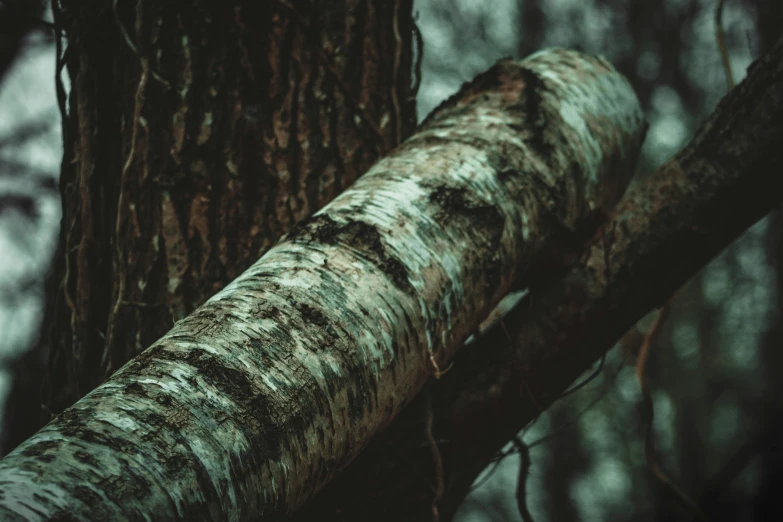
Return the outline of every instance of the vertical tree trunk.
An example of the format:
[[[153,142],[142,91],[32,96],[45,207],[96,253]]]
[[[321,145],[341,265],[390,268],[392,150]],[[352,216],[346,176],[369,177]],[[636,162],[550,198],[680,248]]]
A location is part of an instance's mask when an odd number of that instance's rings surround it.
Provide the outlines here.
[[[25,389],[10,400],[32,402],[21,417],[44,403],[45,411],[36,419],[12,418],[9,451],[57,413],[85,394],[242,272],[296,223],[326,204],[415,127],[415,92],[411,85],[412,0],[329,0],[241,2],[108,2],[61,1],[55,8],[68,37],[66,62],[72,85],[65,128],[65,153],[61,178],[63,217],[58,259],[51,280],[43,344],[49,356],[42,396]]]

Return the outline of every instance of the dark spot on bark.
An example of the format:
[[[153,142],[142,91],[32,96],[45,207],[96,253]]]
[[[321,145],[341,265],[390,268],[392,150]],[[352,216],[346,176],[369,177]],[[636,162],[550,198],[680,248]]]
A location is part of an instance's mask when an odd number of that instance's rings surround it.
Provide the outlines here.
[[[253,355],[257,355],[261,357],[262,363],[266,366],[270,365],[269,364],[268,354],[266,354],[264,349],[267,344],[263,341],[256,338],[252,338],[247,340],[247,347],[251,349],[250,351]],[[259,315],[260,319],[264,315]]]
[[[162,461],[169,472],[174,476],[176,476],[184,470],[188,469],[190,465],[190,460],[186,456],[179,453],[167,453],[162,459]]]
[[[27,457],[32,457],[41,460],[44,456],[44,452],[54,451],[58,450],[62,443],[62,441],[56,440],[45,440],[36,443],[33,445],[22,450],[21,454]]]
[[[309,323],[322,328],[326,326],[328,322],[326,318],[323,313],[319,310],[305,303],[300,303],[297,307],[301,314],[303,319]]]
[[[473,255],[477,256],[480,273],[475,275],[483,276],[486,291],[490,294],[494,293],[501,275],[499,267],[500,259],[499,251],[505,226],[505,217],[496,206],[481,200],[464,187],[450,187],[446,185],[440,185],[431,192],[430,199],[439,209],[435,219],[445,227],[455,228],[455,221],[460,223],[459,229],[465,231],[471,243],[478,247],[473,251]]]
[[[349,413],[351,420],[358,424],[366,415],[372,412],[373,406],[372,396],[371,392],[363,379],[359,378],[354,380],[354,386],[348,387],[347,391],[348,397]]]
[[[126,371],[136,374],[143,373],[143,370],[164,351],[163,345],[155,345],[144,351],[129,362]]]
[[[521,174],[518,170],[514,169],[504,169],[498,173],[498,180],[505,184],[510,181],[514,181],[518,180],[521,176]]]
[[[148,410],[142,412],[142,416],[138,420],[150,427],[155,428],[165,427],[169,428],[173,431],[177,431],[182,428],[181,423],[174,420],[175,418],[180,417],[179,411],[175,413],[170,410],[163,414]],[[151,433],[147,434],[145,438],[153,438],[156,434],[154,429]]]
[[[136,471],[138,469],[136,464],[132,464],[126,459],[118,459],[120,466],[120,473],[112,476],[103,480],[101,484],[102,489],[107,492],[110,498],[122,501],[128,501],[125,499],[132,499],[137,500],[147,497],[150,493],[150,483],[141,473],[145,473],[144,469]]]
[[[395,256],[388,253],[382,239],[381,234],[375,226],[359,221],[352,221],[345,224],[340,224],[327,215],[319,215],[308,220],[304,220],[300,226],[289,234],[288,239],[293,241],[316,242],[329,245],[343,245],[356,251],[386,274],[399,289],[408,294],[416,293],[410,283],[408,274],[404,264]]]
[[[266,334],[271,345],[269,348],[275,346],[290,346],[293,341],[290,330],[284,323],[282,324],[274,324]]]
[[[137,382],[132,382],[125,386],[123,390],[125,394],[130,395],[136,395],[142,397],[147,398],[148,396],[147,392],[143,386]]]
[[[406,267],[394,256],[388,253],[382,240],[381,235],[376,227],[360,221],[354,221],[345,225],[340,232],[341,242],[360,252],[367,259],[372,262],[388,276],[400,290],[408,294],[414,294],[415,291],[410,283]]]
[[[221,361],[204,350],[198,349],[191,349],[182,358],[183,361],[198,369],[200,377],[204,378],[210,384],[219,388],[227,394],[230,398],[235,399],[252,395],[255,391],[252,384],[246,375],[242,372],[233,368],[224,365]]]
[[[341,384],[340,375],[334,371],[332,367],[323,360],[320,360],[319,363],[327,389],[328,394],[331,398],[335,396],[338,388]]]
[[[116,451],[119,454],[134,454],[138,448],[132,443],[116,428],[103,423],[97,423],[92,412],[74,408],[69,408],[56,417],[55,421],[60,433],[66,437],[77,439],[89,443],[99,444]],[[117,436],[100,431],[105,425],[107,429],[117,432]],[[115,412],[118,416],[121,412]]]
[[[79,450],[76,450],[73,455],[75,459],[81,462],[97,469],[99,468],[99,464],[97,460],[91,453]]]
[[[308,242],[313,241],[326,244],[333,244],[335,237],[340,226],[334,219],[327,215],[319,215],[307,218],[295,224],[289,233],[285,236],[285,240],[290,241],[303,241]]]
[[[431,193],[430,200],[437,205],[440,209],[435,218],[445,226],[453,226],[453,219],[463,219],[468,230],[473,230],[478,239],[483,241],[488,249],[494,250],[498,248],[505,224],[505,219],[500,211],[494,205],[481,201],[463,187],[455,188],[441,185]]]
[[[104,501],[100,495],[87,486],[78,485],[72,488],[72,493],[75,498],[82,502],[86,506],[100,506]]]
[[[83,520],[80,516],[78,518],[71,514],[62,512],[56,514],[47,520],[54,522],[79,522]]]
[[[452,147],[461,145],[479,150],[490,150],[498,147],[497,143],[479,136],[452,133],[446,136],[438,136],[425,134],[412,136],[406,143],[409,146],[424,149],[429,149],[440,146],[447,146]],[[453,129],[453,125],[443,126],[444,131],[448,131]]]
[[[246,374],[234,368],[226,366],[219,360],[204,350],[193,348],[184,354],[173,352],[161,352],[159,357],[163,359],[178,360],[185,362],[199,370],[199,376],[209,385],[220,391],[227,398],[236,403],[245,415],[244,421],[249,427],[248,432],[244,434],[250,439],[254,439],[254,434],[260,430],[263,424],[264,437],[256,443],[258,454],[273,460],[279,459],[284,434],[275,422],[270,422],[273,418],[275,399],[261,394],[249,379]]]
[[[472,100],[477,94],[486,97],[487,91],[491,91],[497,89],[503,85],[504,74],[513,68],[520,68],[512,60],[506,59],[501,59],[489,69],[475,77],[473,80],[464,83],[458,92],[451,96],[439,105],[436,109],[431,112],[419,126],[420,129],[428,126],[432,123],[438,120],[442,113],[446,113],[459,105],[461,101],[468,100]]]
[[[524,67],[520,69],[525,86],[524,91],[524,100],[519,108],[523,111],[526,121],[531,127],[527,143],[547,164],[554,151],[554,146],[549,136],[548,130],[546,109],[543,105],[543,99],[542,95],[546,89],[546,85],[535,71]]]

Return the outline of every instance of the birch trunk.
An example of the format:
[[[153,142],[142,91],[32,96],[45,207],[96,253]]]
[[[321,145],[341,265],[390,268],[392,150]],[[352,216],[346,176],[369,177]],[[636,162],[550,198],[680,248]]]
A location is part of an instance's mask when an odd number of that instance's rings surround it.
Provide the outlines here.
[[[549,272],[551,263],[561,264],[559,246],[610,209],[627,185],[644,130],[641,109],[629,85],[606,61],[566,50],[549,50],[519,62],[504,60],[469,84],[427,119],[420,131],[380,161],[346,191],[292,232],[253,266],[104,383],[0,462],[0,513],[8,519],[53,520],[66,515],[73,520],[153,518],[157,520],[277,520],[299,508],[361,451],[371,436],[390,422],[416,395],[429,378],[446,369],[458,348],[505,294]]]

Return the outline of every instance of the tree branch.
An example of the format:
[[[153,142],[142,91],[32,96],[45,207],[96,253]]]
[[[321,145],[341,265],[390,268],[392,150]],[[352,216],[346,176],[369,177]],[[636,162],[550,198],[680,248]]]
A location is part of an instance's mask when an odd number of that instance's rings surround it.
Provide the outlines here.
[[[726,96],[690,143],[646,181],[635,184],[613,212],[611,219],[598,230],[566,277],[538,286],[482,336],[457,354],[451,371],[433,386],[434,437],[442,442],[440,449],[447,486],[439,501],[441,520],[450,520],[476,478],[510,439],[562,394],[572,382],[614,344],[635,322],[657,307],[741,233],[781,202],[783,189],[783,39],[767,55],[750,67],[748,78]],[[431,492],[421,486],[422,480],[433,481],[429,453],[422,449],[423,402],[419,398],[378,437],[352,465],[313,500],[296,520],[326,519],[339,512],[341,521],[430,521]],[[398,452],[392,455],[385,449],[394,444]],[[422,478],[412,478],[411,465]]]
[[[276,520],[300,507],[358,454],[370,438],[394,418],[440,368],[445,368],[484,316],[512,289],[543,278],[543,269],[559,263],[562,239],[595,225],[595,217],[609,210],[625,188],[645,129],[639,103],[627,82],[604,60],[565,50],[550,50],[519,62],[504,60],[466,86],[433,114],[419,132],[374,166],[350,188],[290,234],[247,271],[108,380],[0,461],[0,518],[114,520],[153,517],[157,520]]]

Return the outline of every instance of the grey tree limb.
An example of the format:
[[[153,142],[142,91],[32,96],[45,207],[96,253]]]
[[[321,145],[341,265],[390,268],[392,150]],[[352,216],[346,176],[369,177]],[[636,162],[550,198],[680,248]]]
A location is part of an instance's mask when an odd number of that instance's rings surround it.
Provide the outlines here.
[[[434,374],[445,369],[462,343],[505,294],[529,280],[552,252],[552,236],[593,225],[596,216],[609,210],[625,188],[645,129],[639,104],[628,83],[604,60],[565,50],[549,50],[521,62],[503,60],[448,101],[411,138],[379,162],[339,197],[289,234],[252,267],[105,382],[0,461],[0,518],[7,520],[218,520],[277,519],[302,505],[360,452],[370,438],[401,412]]]

